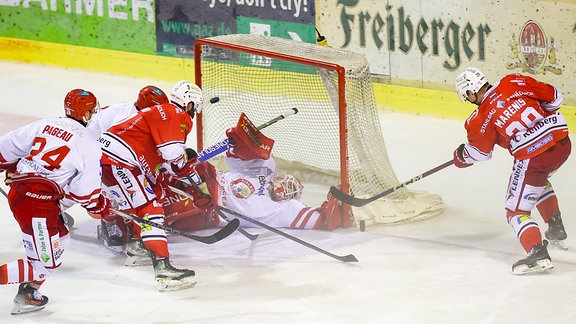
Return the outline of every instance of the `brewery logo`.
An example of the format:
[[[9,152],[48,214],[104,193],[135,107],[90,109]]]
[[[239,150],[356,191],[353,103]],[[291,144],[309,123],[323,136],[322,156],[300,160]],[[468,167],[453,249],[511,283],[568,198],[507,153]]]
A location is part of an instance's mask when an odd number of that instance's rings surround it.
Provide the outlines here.
[[[526,22],[520,31],[518,39],[514,33],[512,39],[508,44],[510,48],[510,53],[509,60],[506,66],[509,70],[520,69],[524,72],[528,72],[534,74],[545,74],[547,71],[559,75],[563,72],[557,65],[556,53],[558,49],[553,37],[547,39],[543,29],[537,22],[531,20]]]

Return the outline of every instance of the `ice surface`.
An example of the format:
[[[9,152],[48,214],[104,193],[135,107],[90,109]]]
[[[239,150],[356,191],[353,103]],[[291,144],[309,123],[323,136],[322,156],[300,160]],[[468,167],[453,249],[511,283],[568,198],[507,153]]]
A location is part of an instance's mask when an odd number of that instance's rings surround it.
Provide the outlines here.
[[[524,253],[504,215],[503,201],[512,160],[503,149],[498,149],[491,160],[466,169],[448,168],[413,184],[409,188],[440,194],[447,207],[442,215],[422,222],[403,225],[369,227],[365,233],[354,229],[343,229],[333,232],[311,231],[286,231],[292,235],[339,255],[354,254],[360,262],[356,264],[342,263],[276,235],[257,229],[249,229],[255,233],[266,233],[253,243],[238,233],[214,245],[206,245],[181,237],[170,236],[172,258],[175,264],[192,268],[197,272],[198,284],[194,289],[165,293],[156,292],[152,267],[123,267],[123,257],[108,250],[96,239],[96,221],[88,217],[80,207],[69,211],[76,219],[71,246],[64,252],[64,263],[57,273],[44,284],[41,291],[51,299],[44,311],[18,316],[9,315],[17,285],[0,286],[0,323],[532,323],[576,323],[576,220],[576,205],[573,201],[576,163],[573,156],[552,179],[561,205],[568,234],[567,251],[551,248],[550,252],[555,268],[547,273],[520,277],[511,275],[511,267]],[[169,91],[171,83],[0,61],[0,133],[37,118],[62,115],[62,101],[66,93],[73,88],[83,88],[93,91],[103,105],[134,99],[139,89],[150,83]],[[381,120],[390,158],[400,181],[407,180],[450,159],[454,148],[466,138],[461,121],[457,121],[387,112],[381,112]],[[4,198],[0,200],[0,264],[24,256],[19,230]],[[324,188],[306,187],[323,200]],[[535,219],[546,229],[536,212]]]

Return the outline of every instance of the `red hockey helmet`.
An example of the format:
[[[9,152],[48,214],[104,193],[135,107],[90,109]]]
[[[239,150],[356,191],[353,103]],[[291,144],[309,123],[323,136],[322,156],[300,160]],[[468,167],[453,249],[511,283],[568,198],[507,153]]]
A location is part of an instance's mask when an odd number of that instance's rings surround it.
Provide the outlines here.
[[[93,114],[98,112],[100,107],[98,102],[95,96],[89,91],[81,89],[74,89],[69,92],[66,96],[64,102],[65,114],[69,117],[86,123],[88,122],[85,118],[85,113],[90,110]]]
[[[136,108],[139,110],[148,107],[161,104],[168,103],[168,98],[166,94],[159,88],[155,86],[149,85],[140,90],[137,100],[135,103]]]

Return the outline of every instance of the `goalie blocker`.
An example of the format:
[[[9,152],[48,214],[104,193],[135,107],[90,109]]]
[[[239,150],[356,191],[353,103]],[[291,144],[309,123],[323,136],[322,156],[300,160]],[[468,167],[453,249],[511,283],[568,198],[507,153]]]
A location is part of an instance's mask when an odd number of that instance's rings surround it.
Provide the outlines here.
[[[236,126],[227,130],[226,134],[231,141],[227,153],[228,156],[233,156],[243,160],[264,159],[264,160],[269,158],[274,144],[274,140],[265,136],[248,118],[245,113],[242,113]]]

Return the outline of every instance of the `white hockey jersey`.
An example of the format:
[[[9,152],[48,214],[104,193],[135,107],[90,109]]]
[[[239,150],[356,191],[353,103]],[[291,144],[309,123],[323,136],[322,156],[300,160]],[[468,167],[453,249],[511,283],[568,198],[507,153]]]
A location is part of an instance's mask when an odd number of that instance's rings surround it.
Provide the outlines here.
[[[87,127],[95,132],[98,136],[107,130],[112,126],[130,117],[138,112],[138,111],[133,102],[122,102],[104,107],[96,114],[92,118],[89,123]]]
[[[320,216],[317,209],[309,207],[300,201],[295,199],[280,201],[273,201],[268,191],[271,179],[276,170],[276,164],[273,158],[265,160],[258,159],[246,161],[235,158],[225,157],[229,169],[229,173],[216,169],[216,178],[218,186],[217,204],[257,220],[273,227],[312,229]],[[255,226],[241,220],[241,226]]]
[[[0,137],[0,153],[8,163],[18,161],[17,170],[21,173],[35,173],[55,182],[66,192],[67,197],[87,208],[95,207],[101,192],[101,153],[96,134],[89,130],[80,123],[70,118],[63,117],[40,120],[12,131]]]

